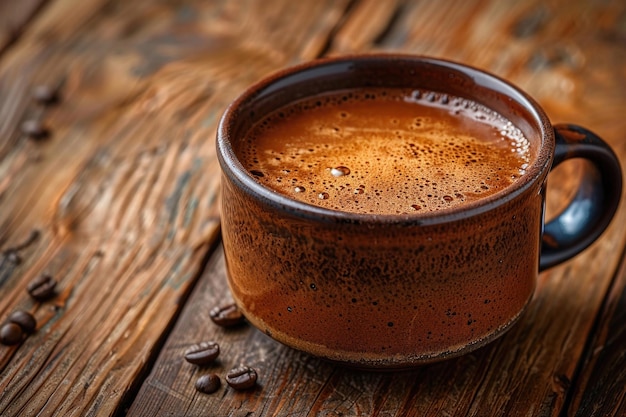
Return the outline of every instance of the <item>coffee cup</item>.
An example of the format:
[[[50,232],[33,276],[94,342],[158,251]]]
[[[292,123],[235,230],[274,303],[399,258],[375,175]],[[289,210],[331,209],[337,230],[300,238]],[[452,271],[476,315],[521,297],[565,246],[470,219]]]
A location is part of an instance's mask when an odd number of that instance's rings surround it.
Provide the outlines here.
[[[495,340],[514,325],[531,300],[539,272],[574,257],[600,236],[614,215],[621,197],[622,177],[619,161],[609,146],[591,131],[575,125],[552,125],[542,108],[528,95],[505,80],[466,65],[428,57],[376,54],[320,59],[280,71],[251,86],[227,108],[217,131],[217,153],[221,168],[221,225],[229,288],[239,308],[254,326],[285,345],[326,359],[359,368],[388,369],[406,368],[462,355]],[[565,209],[548,221],[544,217],[548,172],[564,161],[573,158],[587,159],[577,191]]]

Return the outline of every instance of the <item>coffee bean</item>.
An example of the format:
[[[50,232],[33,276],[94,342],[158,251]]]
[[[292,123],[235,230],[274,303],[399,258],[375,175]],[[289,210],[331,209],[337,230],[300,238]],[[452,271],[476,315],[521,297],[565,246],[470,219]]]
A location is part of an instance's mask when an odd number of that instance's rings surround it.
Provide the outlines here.
[[[218,375],[214,374],[207,375],[203,375],[196,381],[195,386],[198,391],[204,393],[209,394],[217,391],[221,385],[221,381]]]
[[[27,290],[31,297],[38,301],[44,301],[50,298],[55,295],[55,288],[57,283],[51,276],[46,274],[42,274],[29,283],[27,287]]]
[[[23,123],[21,127],[22,133],[27,135],[34,139],[42,139],[48,135],[48,131],[42,122],[38,120],[32,119],[33,120],[28,120]]]
[[[23,332],[29,334],[34,332],[36,328],[37,324],[35,319],[33,315],[27,311],[21,310],[16,310],[8,316],[7,321],[16,324],[20,327]]]
[[[7,345],[14,345],[21,342],[23,337],[23,332],[21,328],[18,324],[14,323],[5,323],[0,329],[0,343]]]
[[[14,265],[19,265],[22,261],[22,259],[18,253],[14,250],[11,250],[6,252],[5,251],[4,255],[8,261],[12,263]]]
[[[214,342],[203,342],[193,346],[186,351],[185,355],[185,359],[190,363],[198,365],[206,365],[214,361],[218,356],[220,352],[220,349],[218,344]]]
[[[214,323],[223,327],[230,327],[238,325],[244,322],[245,320],[244,316],[235,304],[229,304],[229,305],[214,307],[210,312],[210,317]]]
[[[252,368],[242,365],[241,367],[235,368],[228,372],[226,379],[227,383],[233,388],[237,390],[243,390],[248,389],[254,386],[257,380],[257,372]]]
[[[53,104],[57,102],[58,98],[58,94],[56,90],[46,85],[39,85],[34,88],[32,93],[33,97],[38,103],[46,105],[47,104]]]

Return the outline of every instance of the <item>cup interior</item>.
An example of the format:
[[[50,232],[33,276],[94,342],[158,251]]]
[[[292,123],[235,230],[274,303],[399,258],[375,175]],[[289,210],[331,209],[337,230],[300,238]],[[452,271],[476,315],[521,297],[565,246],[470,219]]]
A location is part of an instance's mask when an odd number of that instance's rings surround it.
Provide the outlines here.
[[[254,124],[275,110],[296,101],[320,94],[348,89],[377,87],[427,90],[470,100],[483,105],[499,113],[514,124],[531,143],[529,167],[515,185],[506,190],[513,195],[521,192],[532,183],[536,183],[538,176],[546,176],[551,164],[554,147],[554,136],[549,120],[541,108],[526,94],[511,84],[493,75],[468,66],[448,61],[424,57],[397,55],[363,55],[313,61],[281,71],[257,83],[244,92],[226,111],[221,121],[218,132],[218,156],[224,172],[233,180],[268,201],[277,202],[294,212],[307,215],[314,215],[318,212],[335,217],[366,220],[368,215],[339,213],[305,204],[284,196],[278,196],[256,182],[239,161],[236,152],[238,142]],[[501,197],[496,194],[472,205],[464,205],[463,212],[468,216],[472,211]],[[418,216],[427,221],[429,216],[444,220],[445,213],[429,213]]]

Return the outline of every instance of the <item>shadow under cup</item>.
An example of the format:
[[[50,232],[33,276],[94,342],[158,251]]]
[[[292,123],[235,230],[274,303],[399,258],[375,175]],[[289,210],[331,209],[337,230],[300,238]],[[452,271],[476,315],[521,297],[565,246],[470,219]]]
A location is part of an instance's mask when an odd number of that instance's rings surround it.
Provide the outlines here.
[[[286,345],[331,360],[363,368],[404,368],[455,356],[474,350],[501,335],[517,320],[531,298],[540,266],[546,179],[560,145],[559,161],[587,154],[573,152],[567,137],[557,145],[555,131],[543,111],[525,94],[499,78],[456,63],[414,56],[369,55],[313,61],[270,76],[244,92],[227,110],[220,123],[217,140],[218,157],[222,168],[222,234],[230,289],[238,306],[253,325]],[[407,215],[356,214],[326,209],[294,200],[260,185],[238,160],[237,151],[251,126],[275,109],[315,94],[362,87],[395,87],[428,90],[466,98],[493,109],[515,124],[531,143],[531,161],[525,173],[512,186],[477,201],[439,211]],[[573,256],[598,237],[607,225],[616,208],[622,181],[618,161],[604,143],[597,145],[614,160],[612,167],[592,170],[587,185],[598,192],[579,192],[580,198],[602,199],[594,204],[603,220],[583,220],[566,253],[553,259],[545,268]],[[619,174],[619,185],[607,186],[607,178]],[[561,253],[557,229],[555,253]]]

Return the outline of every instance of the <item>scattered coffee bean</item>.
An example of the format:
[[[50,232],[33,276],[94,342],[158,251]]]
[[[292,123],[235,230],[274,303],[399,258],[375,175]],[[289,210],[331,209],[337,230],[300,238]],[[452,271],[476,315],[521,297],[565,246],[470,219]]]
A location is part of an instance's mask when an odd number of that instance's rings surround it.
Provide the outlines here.
[[[46,105],[49,104],[53,104],[57,102],[58,98],[58,94],[56,90],[46,85],[39,85],[34,88],[32,93],[33,97],[38,103]]]
[[[220,349],[218,344],[214,342],[203,342],[189,348],[185,354],[185,359],[190,363],[198,365],[206,365],[214,361],[218,356],[220,352]]]
[[[11,250],[4,253],[6,259],[14,265],[19,265],[22,261],[22,259],[18,253],[14,250]]]
[[[48,135],[48,131],[42,122],[38,120],[32,119],[33,120],[28,120],[23,123],[21,127],[22,132],[27,135],[34,139],[40,139],[45,137]]]
[[[27,290],[31,297],[38,301],[44,301],[50,298],[55,295],[56,282],[51,276],[46,274],[42,274],[29,283],[27,287]]]
[[[8,322],[17,324],[21,329],[25,333],[29,334],[34,332],[36,328],[37,324],[35,319],[33,315],[27,311],[21,310],[16,310],[8,316],[7,320]]]
[[[257,372],[252,368],[243,365],[228,372],[226,379],[227,383],[233,388],[237,390],[243,390],[248,389],[254,386],[257,380]]]
[[[23,332],[21,328],[18,324],[14,323],[5,323],[0,329],[0,343],[7,345],[14,345],[21,342],[23,337]]]
[[[214,323],[220,326],[225,327],[230,327],[238,325],[244,322],[245,320],[244,316],[235,304],[229,304],[229,305],[214,307],[210,312],[210,317]]]
[[[217,391],[221,385],[221,381],[218,375],[214,374],[210,374],[208,375],[204,375],[199,378],[196,382],[195,386],[198,391],[204,393],[209,394],[213,393]]]

